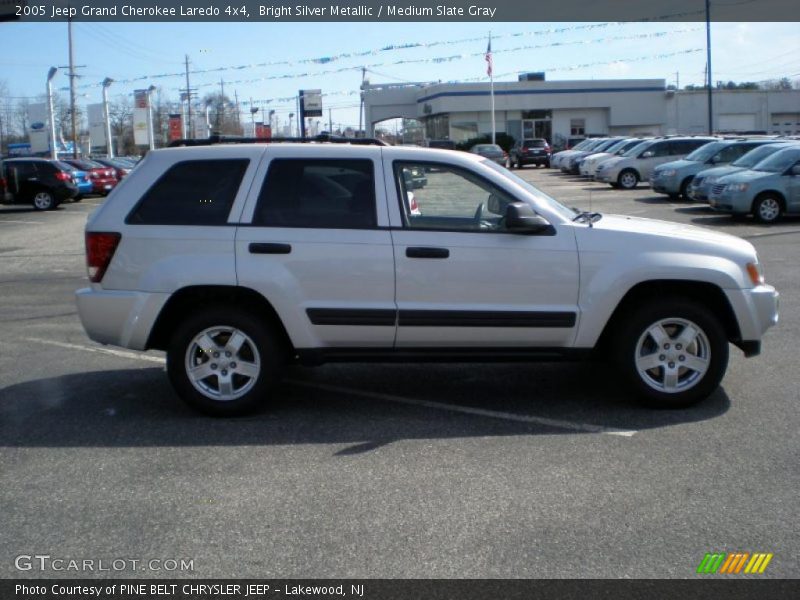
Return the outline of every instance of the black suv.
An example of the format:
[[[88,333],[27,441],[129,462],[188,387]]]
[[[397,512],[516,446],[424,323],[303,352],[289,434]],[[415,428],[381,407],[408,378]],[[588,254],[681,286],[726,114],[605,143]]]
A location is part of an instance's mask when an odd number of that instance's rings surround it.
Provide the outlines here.
[[[4,160],[4,177],[6,181],[6,187],[13,197],[14,201],[31,203],[36,210],[53,210],[63,201],[72,198],[78,194],[78,188],[72,176],[73,168],[65,163],[41,158],[13,158]]]
[[[517,141],[511,149],[509,153],[509,164],[510,168],[521,168],[526,165],[533,164],[537,166],[541,166],[550,167],[551,147],[545,139],[537,138],[539,139],[529,139]]]

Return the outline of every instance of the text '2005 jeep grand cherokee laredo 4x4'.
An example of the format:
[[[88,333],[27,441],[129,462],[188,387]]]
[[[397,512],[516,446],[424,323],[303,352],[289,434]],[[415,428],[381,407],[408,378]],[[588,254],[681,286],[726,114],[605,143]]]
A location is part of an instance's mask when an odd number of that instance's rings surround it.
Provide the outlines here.
[[[596,355],[613,359],[631,390],[648,404],[678,407],[699,401],[716,389],[727,367],[729,341],[749,355],[758,354],[763,333],[777,321],[778,292],[764,283],[754,247],[742,239],[694,227],[630,217],[581,213],[566,207],[492,161],[468,153],[363,143],[210,143],[152,151],[88,220],[86,235],[90,287],[76,292],[83,327],[94,341],[140,350],[166,349],[168,376],[180,396],[195,408],[217,415],[250,411],[266,398],[287,362],[314,364],[326,361],[515,360]],[[426,183],[414,190],[412,212],[406,173],[425,172]]]

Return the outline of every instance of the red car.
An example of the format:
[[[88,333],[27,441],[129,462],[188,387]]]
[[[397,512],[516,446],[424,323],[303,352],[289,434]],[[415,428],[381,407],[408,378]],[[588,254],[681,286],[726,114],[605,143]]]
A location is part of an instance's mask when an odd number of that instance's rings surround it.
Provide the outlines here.
[[[92,160],[84,159],[61,159],[62,161],[87,173],[92,184],[92,190],[94,194],[106,195],[116,186],[119,181],[115,169],[101,164]]]

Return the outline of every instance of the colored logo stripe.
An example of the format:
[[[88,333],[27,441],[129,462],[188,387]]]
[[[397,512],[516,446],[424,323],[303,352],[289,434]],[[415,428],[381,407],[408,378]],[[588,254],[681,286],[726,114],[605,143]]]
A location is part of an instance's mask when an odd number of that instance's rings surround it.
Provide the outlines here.
[[[735,552],[733,553],[706,553],[696,572],[703,574],[738,574],[742,572],[749,574],[763,574],[767,566],[774,556],[772,553],[756,553],[752,554],[745,552]]]

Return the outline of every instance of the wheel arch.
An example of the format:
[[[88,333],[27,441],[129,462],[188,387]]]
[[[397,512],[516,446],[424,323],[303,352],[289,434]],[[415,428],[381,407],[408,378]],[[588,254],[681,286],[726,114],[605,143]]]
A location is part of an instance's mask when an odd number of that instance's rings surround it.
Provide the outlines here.
[[[183,315],[201,308],[223,305],[240,307],[264,318],[276,327],[287,350],[293,352],[293,345],[284,325],[277,312],[269,301],[261,294],[249,288],[237,286],[210,285],[188,286],[174,292],[161,310],[147,340],[146,349],[166,350],[171,338]]]
[[[760,192],[754,197],[750,207],[751,212],[755,211],[755,206],[758,201],[763,198],[769,196],[775,196],[779,201],[781,205],[782,210],[786,212],[786,200],[784,194],[778,190],[768,189]]]
[[[648,300],[654,298],[677,297],[689,299],[709,308],[714,314],[718,316],[729,341],[738,344],[741,340],[740,328],[734,310],[724,292],[720,287],[712,283],[699,281],[667,279],[642,281],[630,288],[618,303],[607,322],[597,342],[596,349],[603,351],[607,350],[612,339],[612,334],[620,320],[624,319],[625,315]]]

